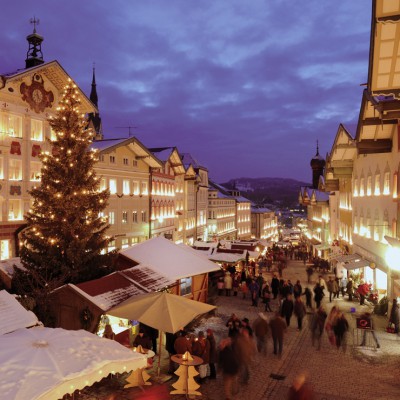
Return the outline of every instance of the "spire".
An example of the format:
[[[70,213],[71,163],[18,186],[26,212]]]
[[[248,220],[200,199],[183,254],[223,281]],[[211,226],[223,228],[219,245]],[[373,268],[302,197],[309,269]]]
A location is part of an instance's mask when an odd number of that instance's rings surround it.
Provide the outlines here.
[[[101,140],[103,139],[101,118],[98,111],[94,113],[88,113],[89,127],[93,128],[94,134],[93,140]],[[91,88],[90,99],[92,102],[96,107],[98,110],[98,97],[96,88],[95,71],[95,64],[93,64],[93,68],[92,83]]]
[[[44,63],[43,56],[41,48],[41,44],[44,40],[43,37],[36,32],[36,27],[39,23],[39,19],[34,18],[30,18],[30,23],[34,25],[33,33],[26,37],[29,45],[26,60],[25,59],[26,64],[26,68],[30,68]]]
[[[313,187],[314,189],[318,189],[319,177],[324,175],[325,164],[326,164],[325,160],[319,154],[319,143],[317,139],[317,150],[316,154],[312,159],[310,163],[310,165],[312,169],[312,177]]]
[[[96,88],[95,71],[95,62],[93,65],[93,72],[92,83],[91,88],[90,99],[94,105],[95,104],[97,108],[98,106],[98,97]]]

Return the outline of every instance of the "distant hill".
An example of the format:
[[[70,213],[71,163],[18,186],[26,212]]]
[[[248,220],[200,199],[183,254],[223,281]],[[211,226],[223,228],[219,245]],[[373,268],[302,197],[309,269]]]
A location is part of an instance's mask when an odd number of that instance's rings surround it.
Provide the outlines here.
[[[280,178],[271,178],[267,177],[261,178],[251,178],[244,177],[228,180],[230,181],[220,184],[229,189],[235,188],[240,191],[243,196],[258,204],[285,207],[293,207],[298,205],[298,196],[301,186],[307,186],[311,184],[292,179]]]

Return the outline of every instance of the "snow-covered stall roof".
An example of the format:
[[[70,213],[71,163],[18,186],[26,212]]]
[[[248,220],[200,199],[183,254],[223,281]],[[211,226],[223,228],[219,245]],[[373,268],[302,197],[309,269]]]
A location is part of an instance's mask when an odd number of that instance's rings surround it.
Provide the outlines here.
[[[147,266],[162,275],[172,280],[175,280],[219,270],[219,266],[201,256],[196,254],[187,246],[180,246],[162,237],[156,237],[143,242],[120,251],[121,255],[138,263]]]
[[[0,335],[6,334],[22,328],[31,327],[39,323],[38,319],[34,313],[25,309],[17,300],[14,296],[10,294],[5,290],[0,290],[0,313],[1,317],[0,328]]]
[[[68,284],[72,289],[79,293],[101,309],[101,310],[105,311],[133,296],[149,292],[149,291],[139,286],[123,274],[120,272],[116,272],[101,278],[77,284],[78,285]]]
[[[245,260],[246,256],[246,251],[245,251],[241,253],[233,253],[217,252],[213,252],[210,256],[209,254],[209,259],[215,262],[232,263],[237,263],[243,260]]]
[[[20,329],[9,334],[0,336],[0,398],[18,400],[52,400],[61,398],[66,394],[71,394],[102,379],[112,373],[123,373],[147,366],[147,361],[144,355],[130,350],[115,341],[99,337],[84,330],[66,330],[59,328],[34,327],[30,329]]]

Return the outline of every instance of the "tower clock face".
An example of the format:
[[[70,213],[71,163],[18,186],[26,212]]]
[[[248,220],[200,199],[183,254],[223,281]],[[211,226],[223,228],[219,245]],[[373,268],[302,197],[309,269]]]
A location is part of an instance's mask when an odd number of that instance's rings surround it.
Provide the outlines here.
[[[32,93],[32,97],[33,101],[37,104],[41,103],[44,97],[42,91],[39,89],[34,89]]]
[[[22,95],[22,99],[27,102],[30,106],[36,113],[40,113],[44,111],[46,107],[51,107],[54,100],[54,96],[51,91],[47,91],[44,87],[44,83],[43,79],[39,74],[35,74],[32,78],[32,83],[28,86],[24,81],[20,87],[20,92]]]

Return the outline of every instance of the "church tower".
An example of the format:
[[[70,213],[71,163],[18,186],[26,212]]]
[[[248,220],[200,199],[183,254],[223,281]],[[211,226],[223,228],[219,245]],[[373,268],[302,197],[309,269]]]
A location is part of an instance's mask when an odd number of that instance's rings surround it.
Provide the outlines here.
[[[312,170],[312,185],[313,189],[318,189],[319,179],[320,176],[323,176],[324,172],[325,164],[325,160],[319,155],[319,151],[318,140],[317,142],[317,150],[316,154],[312,159],[310,163]]]
[[[41,48],[41,43],[43,42],[44,38],[36,32],[36,27],[39,23],[39,19],[34,18],[29,21],[34,25],[33,33],[27,36],[26,40],[27,39],[29,46],[27,54],[27,57],[25,61],[26,65],[26,69],[39,65],[44,64],[43,56]]]
[[[95,113],[89,113],[88,115],[89,123],[89,127],[93,129],[95,133],[93,140],[101,140],[103,139],[102,128],[101,118],[98,111]],[[96,86],[95,73],[95,67],[93,67],[93,73],[91,89],[90,95],[90,99],[92,102],[96,107],[98,110],[98,98]]]

